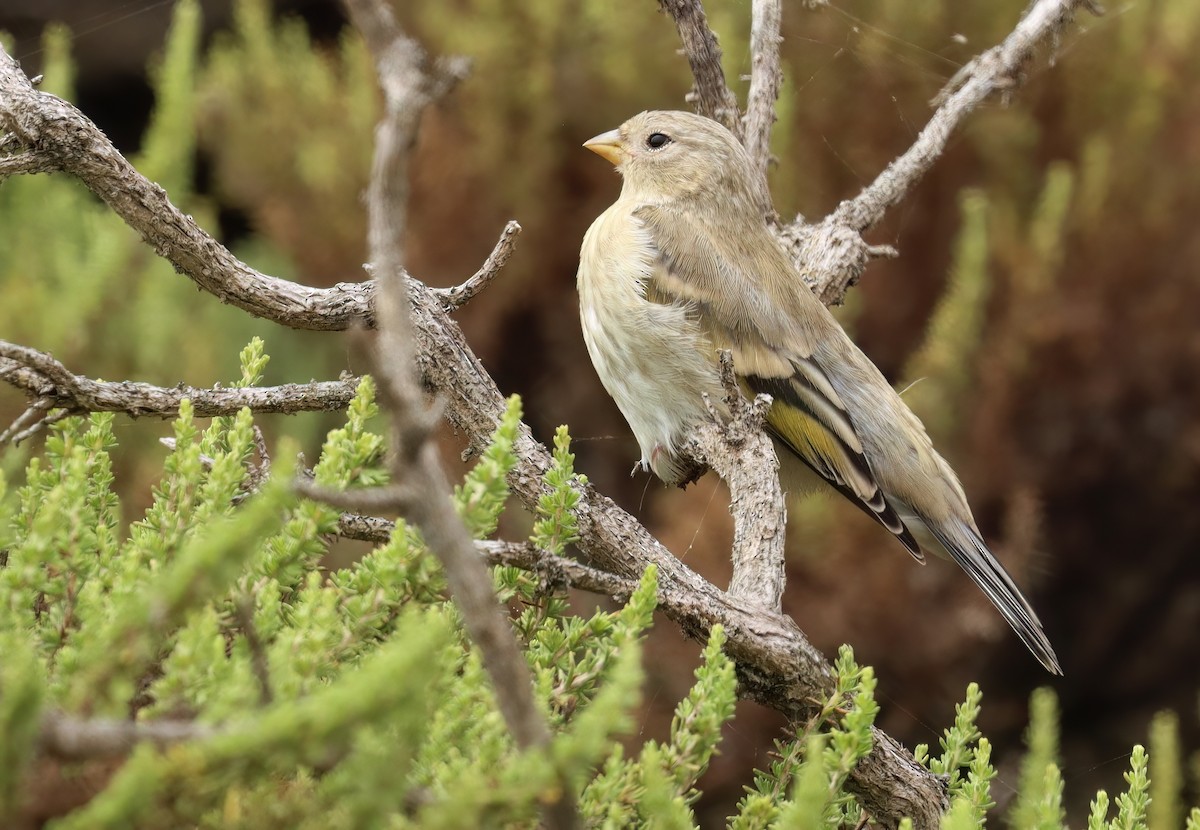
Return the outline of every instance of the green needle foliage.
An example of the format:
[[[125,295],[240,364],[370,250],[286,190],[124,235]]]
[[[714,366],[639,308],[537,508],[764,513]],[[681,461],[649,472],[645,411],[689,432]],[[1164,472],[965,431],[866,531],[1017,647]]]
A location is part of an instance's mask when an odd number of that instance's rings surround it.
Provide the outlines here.
[[[581,793],[613,751],[613,736],[630,730],[641,683],[641,638],[651,623],[658,588],[651,570],[625,606],[580,618],[544,601],[526,649],[542,703],[556,729],[554,742],[543,751],[516,752],[478,659],[443,588],[436,560],[403,522],[390,538],[350,566],[323,574],[320,565],[336,527],[337,511],[296,498],[288,485],[295,448],[285,443],[275,452],[274,475],[256,484],[252,417],[247,410],[200,428],[186,402],[174,426],[174,444],[144,516],[123,530],[112,470],[113,415],[68,419],[55,425],[42,455],[29,460],[23,486],[6,495],[0,678],[1,810],[15,816],[25,803],[20,782],[37,756],[41,713],[54,710],[82,717],[130,717],[146,725],[168,718],[196,723],[195,738],[164,749],[141,745],[85,806],[60,819],[62,827],[295,826],[485,826],[492,821],[536,822],[540,805],[570,787]],[[691,797],[733,708],[735,682],[719,628],[712,635],[696,688],[681,704],[670,744],[650,750],[666,804]],[[375,413],[372,383],[364,379],[341,427],[330,432],[315,467],[315,479],[328,486],[355,487],[382,483],[382,438],[366,427]],[[494,528],[505,499],[521,408],[514,397],[488,451],[455,494],[456,505],[481,534]],[[575,481],[565,429],[546,482],[551,498],[536,531],[562,547],[576,532],[564,491]],[[268,360],[257,340],[242,351],[241,385],[256,382]],[[479,782],[464,799],[462,781]]]
[[[1059,771],[1059,718],[1056,696],[1048,689],[1043,688],[1034,692],[1030,701],[1030,721],[1026,733],[1028,752],[1020,765],[1019,794],[1010,819],[1010,824],[1015,828],[1037,828],[1061,825],[1062,780]]]
[[[1150,726],[1149,739],[1150,756],[1154,759],[1151,765],[1153,775],[1150,790],[1150,809],[1147,822],[1151,830],[1179,827],[1183,820],[1184,807],[1181,799],[1183,784],[1182,772],[1184,765],[1179,739],[1179,724],[1176,713],[1164,711],[1156,714]]]
[[[952,807],[947,820],[969,824],[982,822],[987,812],[994,804],[990,795],[990,783],[997,773],[990,763],[991,743],[979,732],[976,722],[981,710],[982,694],[977,684],[971,683],[967,688],[965,701],[956,706],[956,716],[953,726],[945,730],[940,743],[942,754],[939,758],[929,758],[927,745],[918,745],[914,752],[918,760],[936,774],[945,776],[952,801]]]

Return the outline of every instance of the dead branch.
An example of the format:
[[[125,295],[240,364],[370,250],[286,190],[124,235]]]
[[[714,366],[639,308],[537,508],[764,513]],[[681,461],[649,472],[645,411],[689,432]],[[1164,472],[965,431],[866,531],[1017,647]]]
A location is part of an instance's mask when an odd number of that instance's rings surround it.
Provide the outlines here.
[[[552,735],[533,698],[532,675],[510,624],[495,595],[491,574],[475,552],[473,541],[450,501],[450,486],[430,436],[440,418],[438,411],[427,407],[417,370],[416,346],[406,289],[403,243],[408,194],[408,157],[424,109],[466,72],[465,60],[440,60],[431,68],[423,49],[401,31],[386,0],[346,0],[350,15],[372,54],[386,105],[376,131],[375,150],[368,193],[368,248],[379,287],[376,299],[379,332],[373,362],[381,399],[390,418],[392,446],[391,460],[392,486],[375,491],[394,502],[421,531],[428,546],[442,564],[448,586],[491,679],[498,705],[516,744],[523,749],[548,746]],[[569,784],[559,799],[543,805],[543,817],[548,827],[569,830],[580,824]]]
[[[781,21],[782,17],[781,0],[754,0],[752,7],[751,46],[752,65],[746,112],[744,118],[744,143],[755,165],[765,176],[771,160],[770,142],[771,130],[777,118],[775,108],[783,80],[779,50]]]
[[[659,5],[674,21],[696,85],[687,100],[694,105],[697,112],[722,123],[740,137],[744,134],[737,99],[728,87],[721,61],[723,56],[716,35],[709,27],[701,0],[659,0]]]
[[[803,279],[825,305],[841,304],[847,289],[857,282],[872,258],[895,255],[891,248],[869,246],[860,235],[878,223],[890,208],[899,203],[940,157],[951,134],[978,105],[998,91],[1009,92],[1019,85],[1024,71],[1039,49],[1058,38],[1081,6],[1098,14],[1097,5],[1089,0],[1035,0],[1017,26],[1000,44],[973,59],[935,99],[936,110],[911,147],[889,165],[870,185],[819,223],[809,225],[799,216],[779,230],[781,240],[791,253]],[[763,170],[769,160],[769,136],[779,82],[777,50],[777,3],[772,0],[756,0],[752,11],[753,71],[744,132],[734,129]],[[708,28],[700,0],[660,0],[660,4],[674,19],[696,83],[695,110],[731,126],[722,113],[737,112],[736,99],[728,103],[721,94],[731,97],[720,67],[720,52],[715,36]]]
[[[509,221],[492,251],[478,271],[460,285],[446,289],[430,289],[442,299],[444,308],[448,311],[454,311],[466,304],[491,283],[508,262],[515,248],[517,237],[522,229],[516,221]]]
[[[637,580],[622,577],[543,550],[528,542],[513,542],[496,540],[474,541],[475,552],[490,565],[516,567],[526,571],[546,573],[556,582],[581,590],[612,597],[622,601],[627,600],[637,586]],[[348,512],[340,515],[337,533],[341,537],[379,544],[388,543],[395,529],[395,523],[379,517]]]
[[[157,254],[171,261],[203,290],[254,315],[298,329],[344,330],[354,325],[370,325],[374,283],[339,283],[328,288],[314,288],[260,273],[239,260],[170,201],[165,191],[137,172],[92,121],[66,101],[35,89],[14,59],[0,45],[0,129],[9,132],[22,148],[18,168],[39,172],[61,171],[75,176],[140,235]]]
[[[1048,41],[1056,41],[1073,18],[1075,11],[1082,6],[1095,13],[1097,8],[1087,0],[1037,0],[1003,42],[973,59],[934,100],[937,108],[910,148],[894,161],[867,187],[856,197],[839,205],[832,217],[837,223],[859,232],[865,231],[880,221],[887,210],[899,203],[941,155],[951,134],[977,106],[997,91],[1010,91],[1021,83],[1024,71],[1039,49]]]
[[[723,350],[720,357],[725,409],[731,417],[724,423],[712,401],[707,401],[712,420],[698,428],[685,448],[687,453],[715,471],[727,484],[731,493],[730,511],[734,519],[734,537],[732,549],[733,573],[729,588],[729,595],[749,605],[757,605],[772,614],[782,614],[782,600],[785,584],[786,505],[778,475],[779,464],[771,440],[762,429],[771,400],[770,396],[760,394],[752,403],[743,399],[734,375],[732,355]]]
[[[32,434],[54,419],[87,412],[122,412],[134,417],[175,418],[183,399],[190,400],[197,417],[211,417],[236,414],[243,407],[258,413],[294,413],[308,411],[339,411],[345,409],[354,396],[359,379],[348,377],[334,381],[317,381],[268,387],[222,388],[198,388],[184,385],[165,387],[129,381],[112,382],[98,381],[73,373],[48,353],[0,340],[0,379],[23,391],[33,400],[28,409],[11,425],[0,433],[0,445],[10,440],[16,443]]]
[[[192,740],[206,740],[220,733],[217,728],[191,721],[169,720],[140,722],[123,719],[83,718],[56,711],[44,716],[38,736],[38,748],[41,753],[62,761],[77,761],[127,755],[137,744],[147,742],[161,746]]]

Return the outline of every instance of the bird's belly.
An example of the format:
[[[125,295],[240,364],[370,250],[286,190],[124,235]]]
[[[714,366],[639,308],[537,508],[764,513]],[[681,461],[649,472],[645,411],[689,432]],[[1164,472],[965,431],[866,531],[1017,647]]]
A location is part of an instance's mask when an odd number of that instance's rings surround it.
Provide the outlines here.
[[[643,459],[664,482],[677,483],[687,475],[687,465],[677,457],[678,447],[695,424],[708,416],[703,394],[707,393],[717,406],[721,400],[714,348],[682,307],[652,303],[639,296],[624,297],[622,302],[595,303],[585,290],[581,292],[581,321],[587,348],[601,381],[618,406],[639,442]]]

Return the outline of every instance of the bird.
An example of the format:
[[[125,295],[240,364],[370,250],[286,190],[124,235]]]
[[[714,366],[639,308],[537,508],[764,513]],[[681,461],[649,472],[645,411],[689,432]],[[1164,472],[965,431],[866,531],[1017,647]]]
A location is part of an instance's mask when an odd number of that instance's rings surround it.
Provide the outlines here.
[[[992,602],[1023,643],[1051,674],[1063,672],[1036,612],[982,538],[957,475],[935,449],[921,421],[809,289],[768,223],[774,212],[766,179],[737,138],[719,122],[687,111],[645,111],[582,145],[613,164],[623,179],[620,195],[593,223],[583,238],[577,277],[582,333],[595,370],[635,435],[642,454],[638,464],[669,484],[684,485],[695,477],[695,465],[680,449],[695,426],[712,417],[708,402],[721,401],[720,354],[728,350],[742,392],[772,396],[765,423],[780,459],[781,479],[791,491],[807,469],[892,533],[918,562],[925,562],[917,534],[936,541]]]

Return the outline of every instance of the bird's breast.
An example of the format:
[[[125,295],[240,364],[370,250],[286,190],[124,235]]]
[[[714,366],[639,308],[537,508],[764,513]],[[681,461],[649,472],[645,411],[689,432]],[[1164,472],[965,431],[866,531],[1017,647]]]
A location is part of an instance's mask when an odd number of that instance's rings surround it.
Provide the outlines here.
[[[646,288],[659,264],[659,256],[649,235],[633,215],[615,210],[619,203],[597,219],[583,241],[578,279],[582,330],[591,359],[604,386],[618,406],[638,440],[644,460],[666,481],[676,481],[681,468],[674,457],[678,446],[696,422],[709,416],[702,396],[707,392],[717,404],[721,399],[714,348],[686,305],[648,301]]]

